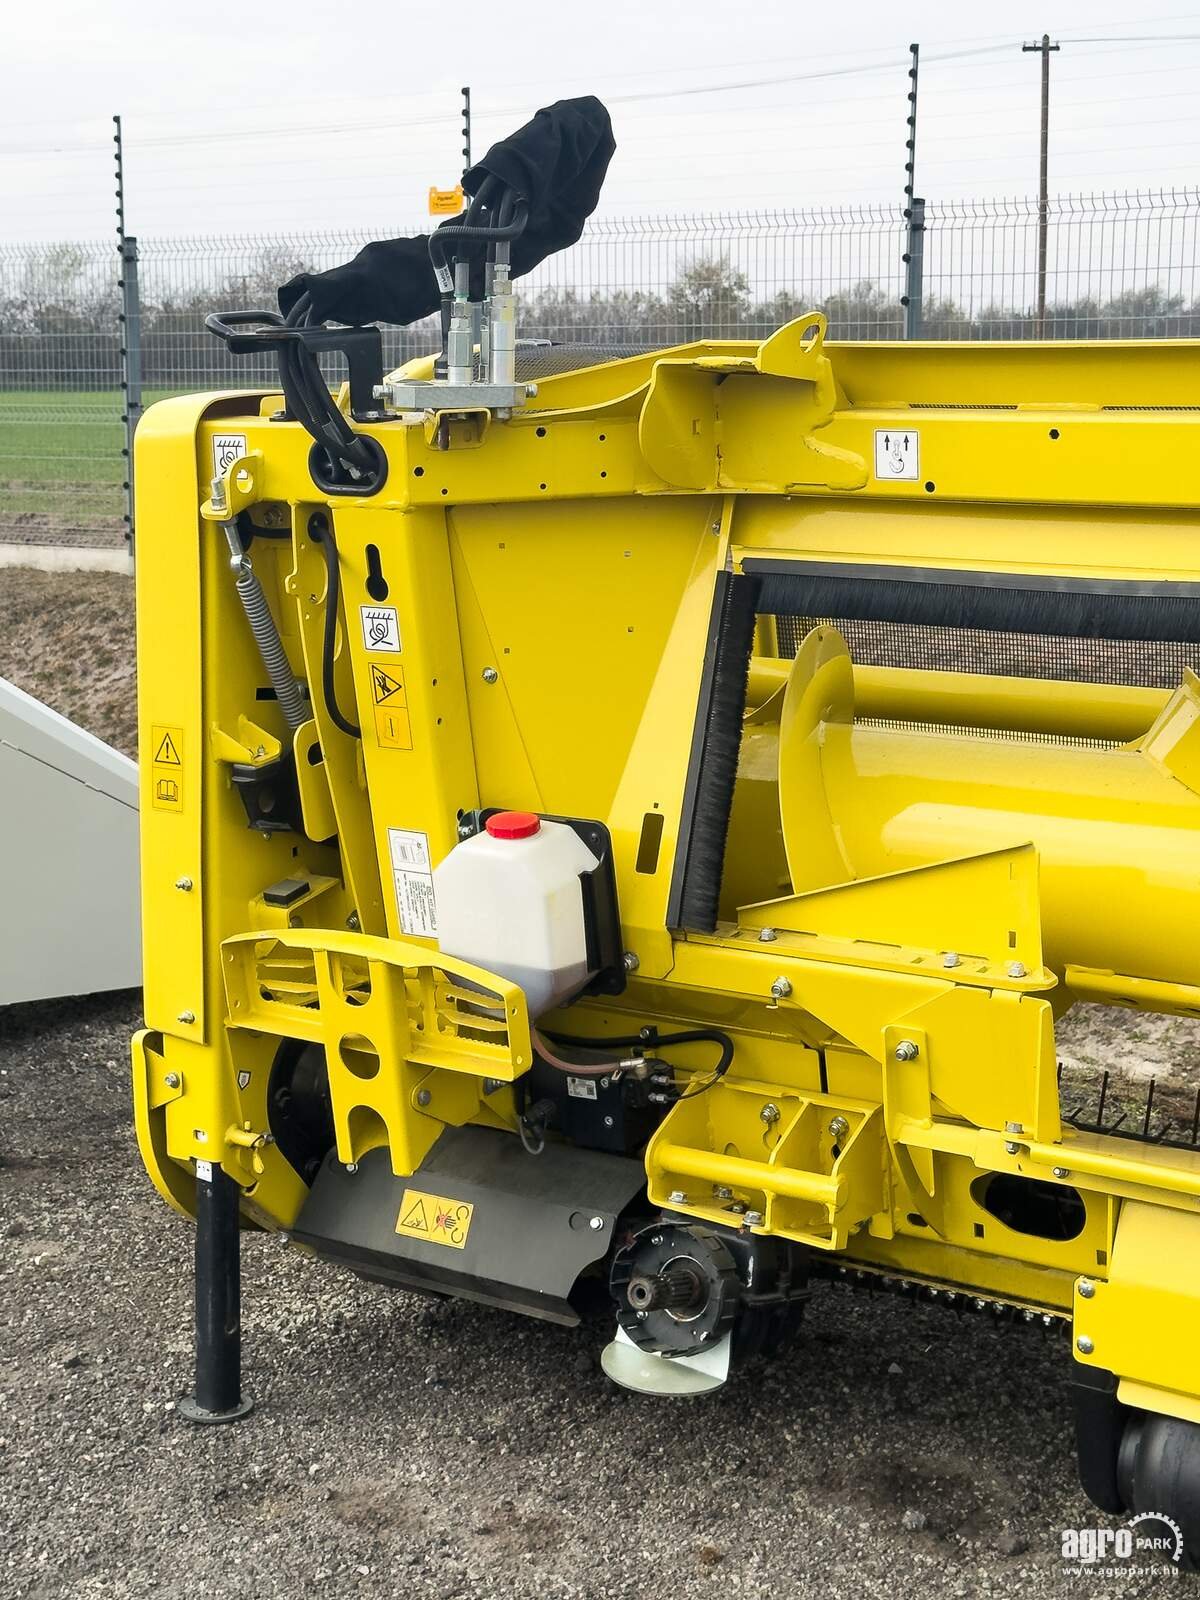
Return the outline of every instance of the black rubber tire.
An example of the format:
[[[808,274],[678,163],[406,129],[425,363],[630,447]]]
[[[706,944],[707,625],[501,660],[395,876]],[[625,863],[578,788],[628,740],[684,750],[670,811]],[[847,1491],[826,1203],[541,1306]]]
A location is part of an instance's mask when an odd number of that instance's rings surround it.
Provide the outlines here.
[[[1131,1512],[1144,1514],[1163,1513],[1181,1529],[1183,1541],[1182,1569],[1190,1571],[1200,1570],[1200,1425],[1175,1418],[1141,1412],[1132,1415],[1122,1438],[1118,1460],[1118,1481],[1123,1502]]]

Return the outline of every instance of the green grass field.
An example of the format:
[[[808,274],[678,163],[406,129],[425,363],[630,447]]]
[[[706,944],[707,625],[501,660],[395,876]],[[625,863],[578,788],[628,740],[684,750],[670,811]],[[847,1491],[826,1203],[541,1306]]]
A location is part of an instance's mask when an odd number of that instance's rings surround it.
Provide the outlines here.
[[[0,528],[87,527],[110,528],[122,520],[124,475],[122,398],[119,392],[61,391],[4,391],[0,393]],[[165,394],[156,390],[145,395],[147,405]]]

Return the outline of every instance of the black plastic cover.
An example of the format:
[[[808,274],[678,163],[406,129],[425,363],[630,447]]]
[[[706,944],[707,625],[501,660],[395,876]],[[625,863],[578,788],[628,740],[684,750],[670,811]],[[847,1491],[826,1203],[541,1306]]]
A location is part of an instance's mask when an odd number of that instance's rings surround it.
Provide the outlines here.
[[[559,101],[538,111],[526,125],[496,144],[464,177],[464,189],[474,195],[486,176],[494,176],[528,203],[528,222],[511,247],[512,276],[523,276],[547,256],[576,242],[597,201],[615,147],[608,110],[593,96]],[[311,298],[312,320],[359,324],[379,321],[404,325],[435,313],[441,299],[428,254],[428,234],[410,238],[371,242],[351,261],[330,271],[301,273],[279,289],[279,305],[285,315],[305,291]],[[449,218],[443,226],[461,224],[465,216]],[[472,295],[482,295],[481,278]]]

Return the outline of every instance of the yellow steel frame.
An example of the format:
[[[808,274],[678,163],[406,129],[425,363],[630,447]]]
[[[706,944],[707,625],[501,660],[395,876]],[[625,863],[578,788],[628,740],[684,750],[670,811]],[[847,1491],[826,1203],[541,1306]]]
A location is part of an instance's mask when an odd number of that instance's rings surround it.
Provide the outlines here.
[[[504,423],[483,415],[368,425],[388,459],[387,483],[373,497],[325,497],[308,474],[309,438],[270,395],[196,395],[151,407],[137,432],[139,711],[142,752],[173,730],[178,788],[156,802],[156,763],[142,762],[146,1027],[134,1043],[135,1106],[143,1160],[167,1201],[190,1211],[195,1162],[216,1161],[242,1186],[246,1218],[287,1229],[307,1191],[269,1138],[266,1077],[281,1038],[325,1046],[342,1161],[386,1144],[397,1174],[414,1172],[444,1127],[474,1120],[515,1128],[511,1085],[532,1059],[522,997],[501,979],[451,961],[405,919],[394,889],[389,829],[425,835],[434,862],[454,846],[460,810],[502,805],[604,820],[612,835],[625,943],[637,970],[619,1000],[585,1002],[560,1020],[592,1035],[650,1023],[715,1022],[736,1037],[735,1068],[717,1088],[670,1111],[646,1152],[650,1200],[717,1221],[729,1191],[773,1232],[860,1267],[1075,1320],[1080,1359],[1114,1369],[1135,1402],[1181,1416],[1200,1416],[1200,1290],[1175,1270],[1200,1230],[1200,1153],[1131,1144],[1063,1125],[1055,1083],[1054,1014],[1076,993],[1165,1009],[1200,1010],[1200,994],[1160,975],[1069,970],[1044,951],[1038,856],[1029,840],[850,881],[835,862],[793,894],[785,858],[797,835],[775,795],[781,717],[812,716],[790,748],[819,763],[822,685],[839,683],[869,716],[969,725],[1126,742],[1164,725],[1165,695],[856,670],[835,662],[787,712],[770,620],[760,627],[719,926],[702,937],[668,925],[715,585],[751,557],[1150,581],[1195,580],[1196,351],[1191,344],[830,346],[814,313],[760,343],[706,342],[541,379],[536,403]],[[308,837],[250,831],[230,783],[230,764],[268,762],[289,739],[234,593],[209,488],[216,442],[239,441],[224,493],[274,534],[250,550],[297,678],[311,686],[311,719],[293,737]],[[1082,1231],[1067,1241],[1017,1234],[981,1204],[980,1184],[997,1173],[1072,1187],[1085,1203]],[[342,595],[334,679],[364,732],[358,742],[333,725],[318,687],[327,579],[310,520],[320,511],[336,528]],[[875,430],[920,429],[921,477],[884,483],[873,475]],[[372,646],[361,608],[385,604],[396,611],[401,649]],[[307,879],[309,892],[284,912],[264,902],[263,888],[286,877]],[[1191,791],[1191,765],[1162,759],[1147,745],[1164,782]],[[646,819],[659,817],[662,839],[650,862],[639,855]],[[393,684],[391,718],[378,717],[378,670]],[[685,1048],[682,1067],[704,1070],[703,1047]],[[487,1027],[467,1002],[490,990]]]

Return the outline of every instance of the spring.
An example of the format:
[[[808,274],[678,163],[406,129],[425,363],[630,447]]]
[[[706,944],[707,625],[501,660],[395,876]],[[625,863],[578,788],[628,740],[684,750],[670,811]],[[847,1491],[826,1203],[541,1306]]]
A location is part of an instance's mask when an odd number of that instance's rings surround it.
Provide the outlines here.
[[[279,705],[289,728],[295,731],[308,719],[308,713],[298,685],[289,665],[264,591],[247,558],[243,556],[237,568],[236,587]]]

